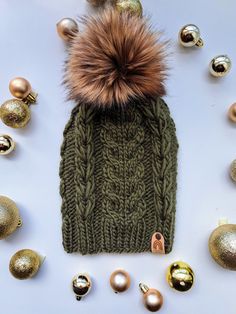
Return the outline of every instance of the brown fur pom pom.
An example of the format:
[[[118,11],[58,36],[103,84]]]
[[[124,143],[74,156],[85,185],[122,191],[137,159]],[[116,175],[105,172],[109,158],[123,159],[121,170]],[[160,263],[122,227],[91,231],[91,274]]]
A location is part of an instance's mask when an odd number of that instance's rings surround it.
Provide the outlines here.
[[[81,101],[101,107],[110,107],[114,105],[124,106],[133,99],[142,100],[148,97],[154,98],[165,94],[164,81],[166,77],[165,52],[166,43],[160,42],[160,34],[152,31],[150,26],[145,18],[141,18],[125,13],[121,14],[111,9],[107,9],[100,16],[83,17],[82,21],[85,27],[84,31],[76,35],[69,49],[69,58],[66,64],[65,82],[69,90],[69,98],[80,102]]]

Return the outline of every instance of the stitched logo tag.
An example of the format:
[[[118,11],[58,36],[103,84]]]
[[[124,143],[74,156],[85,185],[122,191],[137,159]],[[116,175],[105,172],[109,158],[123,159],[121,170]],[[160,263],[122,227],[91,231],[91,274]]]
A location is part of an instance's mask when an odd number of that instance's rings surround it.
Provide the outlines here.
[[[157,232],[153,234],[151,242],[151,249],[152,253],[166,254],[165,253],[165,243],[163,235],[159,232]]]

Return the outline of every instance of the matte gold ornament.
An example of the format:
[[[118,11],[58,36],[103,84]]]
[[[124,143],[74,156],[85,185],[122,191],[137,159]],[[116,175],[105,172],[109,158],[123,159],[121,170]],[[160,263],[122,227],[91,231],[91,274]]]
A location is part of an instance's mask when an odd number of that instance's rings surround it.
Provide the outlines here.
[[[203,47],[204,44],[203,41],[200,36],[200,31],[198,27],[196,25],[192,24],[188,24],[184,26],[183,26],[180,31],[179,34],[179,41],[182,46],[187,47],[191,47],[195,46],[199,47]]]
[[[106,0],[87,0],[87,2],[94,6],[99,7],[97,6],[101,6],[105,4]]]
[[[163,304],[163,297],[161,293],[157,290],[152,288],[150,288],[146,285],[142,283],[139,284],[140,289],[143,294],[143,301],[146,308],[151,312],[155,312],[160,310]]]
[[[223,224],[218,227],[214,230],[210,236],[208,246],[209,246],[209,250],[212,257],[215,261],[217,263],[224,268],[236,271],[236,225],[234,224],[230,224],[226,223],[228,224]]]
[[[14,201],[13,201],[9,198],[5,196],[0,196],[0,240],[5,238],[13,233],[16,229],[22,225],[22,221],[21,221],[18,208]]]
[[[236,182],[236,160],[235,160],[231,163],[230,170],[230,175],[233,181]]]
[[[119,269],[118,269],[111,274],[110,279],[110,284],[115,293],[121,293],[126,291],[130,286],[130,276],[125,270]]]
[[[72,281],[72,289],[76,296],[76,299],[79,301],[84,297],[90,292],[92,286],[92,282],[90,277],[86,274],[79,274],[75,276]]]
[[[36,275],[42,263],[44,258],[34,251],[30,249],[24,249],[15,253],[12,257],[9,264],[9,269],[12,275],[17,279],[23,280],[31,278]]]
[[[62,18],[57,24],[57,30],[58,34],[63,40],[67,42],[71,41],[78,32],[79,31],[78,26],[78,25],[74,19],[70,18]]]
[[[231,122],[236,123],[236,103],[235,103],[231,105],[228,112],[228,116]]]
[[[123,12],[128,12],[132,14],[137,15],[141,17],[143,11],[141,2],[138,0],[118,0],[115,2],[115,6],[118,11],[122,13]]]
[[[2,119],[3,123],[10,127],[15,128],[22,128],[26,126],[29,121],[31,117],[31,113],[28,105],[21,100],[17,99],[10,99],[3,103],[0,108],[0,118]]]
[[[181,261],[178,261],[173,263],[168,267],[166,277],[167,281],[171,288],[172,288],[178,291],[183,292],[187,291],[192,288],[194,281],[194,273],[191,267],[186,263]]]
[[[230,58],[226,55],[221,55],[214,57],[211,61],[209,67],[210,73],[215,77],[222,77],[226,76],[229,72],[232,66]]]
[[[0,155],[7,155],[11,153],[14,149],[15,147],[15,143],[11,137],[7,135],[0,135]]]
[[[21,77],[17,77],[13,79],[12,79],[9,84],[9,89],[12,95],[18,99],[22,100],[27,104],[35,103],[37,98],[37,93],[33,92],[32,89],[31,85],[27,79]]]

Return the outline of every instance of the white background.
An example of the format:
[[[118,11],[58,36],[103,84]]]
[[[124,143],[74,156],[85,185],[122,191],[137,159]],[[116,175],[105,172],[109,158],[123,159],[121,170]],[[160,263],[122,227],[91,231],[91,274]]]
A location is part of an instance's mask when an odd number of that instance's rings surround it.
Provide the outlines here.
[[[204,0],[192,1],[142,0],[145,12],[151,15],[152,24],[165,31],[166,37],[172,40],[170,63],[171,74],[167,83],[168,95],[166,99],[176,123],[180,147],[175,241],[172,253],[166,256],[157,256],[149,254],[129,255],[107,255],[91,256],[69,255],[64,252],[62,246],[58,167],[60,158],[59,154],[63,130],[73,105],[65,101],[65,91],[61,84],[63,62],[66,56],[66,49],[56,32],[56,22],[64,17],[73,17],[90,11],[84,0],[0,0],[0,102],[11,98],[8,88],[9,80],[16,76],[27,77],[39,94],[38,104],[32,107],[32,120],[24,130],[13,130],[0,123],[0,133],[7,133],[17,141],[16,151],[11,155],[0,158],[0,194],[9,196],[18,203],[23,221],[23,227],[6,240],[0,242],[0,309],[3,314],[80,313],[86,314],[97,313],[147,313],[143,307],[138,286],[140,280],[164,293],[164,305],[160,313],[173,314],[235,314],[235,290],[236,274],[221,268],[213,262],[208,252],[207,244],[209,235],[221,217],[227,217],[231,223],[236,223],[236,185],[229,179],[228,172],[229,165],[236,156],[236,128],[227,119],[227,109],[236,99],[236,27],[235,18],[236,4],[234,0]],[[37,276],[32,280],[20,281],[13,278],[8,271],[8,266],[11,255],[21,248],[32,248],[46,255],[46,260]],[[189,263],[195,271],[195,284],[192,290],[184,294],[171,290],[165,280],[165,272],[168,265],[177,260],[183,260]],[[182,49],[177,43],[178,30],[186,23],[194,23],[200,27],[205,44],[203,49]],[[87,272],[91,275],[94,285],[91,294],[80,303],[76,301],[70,287],[71,278],[78,272]],[[233,64],[232,72],[224,79],[213,79],[208,74],[208,64],[213,56],[224,53],[231,57]],[[109,274],[119,267],[123,268],[130,272],[133,284],[128,292],[122,295],[115,295],[109,287]]]

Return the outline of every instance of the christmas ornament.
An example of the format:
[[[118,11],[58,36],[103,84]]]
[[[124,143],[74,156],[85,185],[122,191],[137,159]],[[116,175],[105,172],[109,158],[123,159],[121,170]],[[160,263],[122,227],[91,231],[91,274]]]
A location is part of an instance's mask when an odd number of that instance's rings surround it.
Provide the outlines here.
[[[226,76],[229,72],[231,68],[231,62],[230,58],[226,55],[221,55],[214,57],[211,61],[209,67],[210,73],[215,77],[221,77]]]
[[[229,109],[228,114],[228,116],[231,122],[236,123],[236,103],[234,103],[234,105],[233,103]]]
[[[90,278],[87,274],[79,274],[75,276],[72,281],[72,289],[76,296],[76,299],[79,301],[90,292],[92,286],[92,282]]]
[[[163,304],[163,297],[161,293],[157,290],[152,288],[150,288],[146,285],[142,283],[139,284],[140,289],[143,294],[143,301],[146,308],[151,312],[155,312],[161,309],[161,308]]]
[[[147,20],[136,15],[122,14],[113,9],[105,9],[99,14],[84,18],[84,31],[79,33],[68,48],[69,56],[66,63],[64,79],[70,99],[75,101],[77,105],[73,111],[64,133],[64,143],[61,150],[61,164],[60,168],[61,186],[60,192],[62,197],[63,243],[65,250],[69,253],[78,251],[83,254],[114,253],[137,253],[152,250],[152,235],[157,232],[163,235],[163,241],[154,243],[153,249],[161,248],[161,252],[169,253],[172,248],[174,234],[176,194],[177,154],[178,146],[174,124],[167,105],[161,97],[165,94],[166,63],[165,58],[167,49],[160,39],[160,33],[152,31],[152,27]]]
[[[233,181],[236,182],[236,160],[235,160],[231,163],[230,170],[230,175]]]
[[[45,257],[41,257],[38,253],[30,249],[24,249],[15,253],[11,258],[9,265],[9,269],[12,275],[17,279],[24,280],[24,279],[28,279],[36,275]]]
[[[22,100],[27,104],[35,103],[37,98],[37,93],[33,92],[32,89],[31,85],[27,79],[21,77],[17,77],[13,79],[12,79],[9,84],[9,89],[12,95],[18,99]]]
[[[214,230],[210,236],[208,246],[209,246],[209,250],[212,257],[215,261],[217,263],[221,266],[227,269],[236,271],[236,225],[234,224],[230,224],[226,223],[221,225]]]
[[[190,266],[186,263],[181,261],[178,261],[173,263],[168,267],[166,277],[168,284],[169,282],[170,287],[178,291],[183,292],[188,291],[192,286],[194,282],[194,273]]]
[[[57,26],[57,30],[58,34],[64,41],[68,42],[72,40],[78,32],[79,31],[78,26],[78,25],[75,20],[74,20],[71,18],[64,18],[58,22],[56,26]]]
[[[0,108],[0,118],[2,119],[3,123],[10,127],[15,128],[22,128],[26,126],[29,121],[31,117],[29,106],[21,100],[17,99],[10,99],[3,103]]]
[[[143,11],[141,2],[138,0],[118,0],[115,2],[115,6],[119,13],[120,12],[129,12],[130,14],[134,14],[140,17],[142,16],[142,11]]]
[[[15,143],[11,137],[7,135],[0,135],[0,155],[7,155],[11,153],[14,149],[15,147]]]
[[[204,44],[202,39],[200,37],[200,31],[198,27],[196,25],[192,24],[188,24],[184,26],[183,26],[180,31],[179,34],[179,41],[182,46],[187,47],[191,47],[195,46],[199,47],[203,47]]]
[[[100,6],[104,5],[107,0],[87,0],[90,4],[97,7]]]
[[[130,287],[130,275],[125,271],[120,269],[113,272],[110,277],[110,284],[115,293],[119,293],[124,292]]]
[[[0,239],[4,239],[11,234],[19,227],[23,224],[20,218],[19,211],[14,201],[13,201],[9,198],[5,196],[0,196]]]

